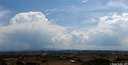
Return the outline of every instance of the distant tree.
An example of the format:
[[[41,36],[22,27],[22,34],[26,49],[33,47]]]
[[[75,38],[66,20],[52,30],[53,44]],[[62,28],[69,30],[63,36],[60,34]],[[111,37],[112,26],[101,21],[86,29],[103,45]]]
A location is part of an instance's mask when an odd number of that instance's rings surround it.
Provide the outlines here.
[[[24,57],[21,57],[21,60],[24,60]]]
[[[48,61],[46,64],[47,65],[49,65]]]
[[[17,65],[24,65],[21,61],[17,61],[16,64]]]
[[[5,63],[5,62],[1,57],[0,61],[0,65],[7,65],[7,63]]]
[[[128,58],[117,57],[115,60],[116,61],[123,61],[128,60]]]
[[[48,61],[47,60],[44,59],[40,62],[44,63]]]
[[[39,63],[33,62],[27,62],[26,65],[41,65]]]
[[[36,58],[36,60],[39,60],[39,58]]]
[[[82,62],[82,60],[78,58],[79,59],[75,59],[77,60],[75,61]]]
[[[6,65],[8,64],[4,62],[0,62],[0,65]]]
[[[110,63],[110,61],[108,60],[104,60],[106,59],[98,58],[100,59],[95,59],[88,62],[83,63],[82,65],[109,65]]]

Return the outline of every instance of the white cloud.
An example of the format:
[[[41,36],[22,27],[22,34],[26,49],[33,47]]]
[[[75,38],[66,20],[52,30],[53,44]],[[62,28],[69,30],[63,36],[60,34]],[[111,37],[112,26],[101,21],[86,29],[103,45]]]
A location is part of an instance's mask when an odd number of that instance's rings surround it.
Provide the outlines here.
[[[107,5],[113,7],[120,7],[126,9],[128,9],[128,7],[125,3],[125,2],[117,0],[118,1],[114,0],[115,1],[111,0],[110,0]]]
[[[128,34],[128,13],[122,13],[122,15],[119,15],[115,13],[113,15],[109,15],[105,16],[99,18],[99,22],[97,26],[86,29],[81,29],[77,30],[75,29],[71,30],[65,27],[60,26],[56,24],[49,22],[41,12],[23,12],[25,13],[20,13],[16,15],[10,20],[10,24],[6,26],[0,26],[0,47],[1,51],[4,50],[26,50],[33,49],[37,50],[40,49],[51,48],[72,49],[103,49],[103,48],[108,50],[109,49],[127,49],[128,43],[127,44],[128,37],[127,32]]]
[[[88,46],[95,45],[97,46],[92,48],[98,49],[96,47],[103,49],[101,48],[104,47],[107,49],[107,48],[110,49],[116,49],[120,50],[123,49],[127,49],[126,45],[127,46],[128,45],[127,40],[126,38],[124,41],[124,38],[128,36],[127,34],[128,32],[128,25],[127,27],[128,23],[128,16],[127,16],[128,14],[126,13],[122,13],[122,15],[119,15],[115,13],[112,15],[104,16],[99,18],[99,21],[98,26],[91,28],[90,28],[87,30],[83,30],[75,32],[75,36],[78,38],[75,40],[79,41],[75,43],[80,43],[78,44],[82,43],[86,45],[85,47]],[[125,45],[124,43],[125,41]],[[113,47],[115,48],[112,48]]]
[[[29,49],[33,48],[31,49],[35,48],[35,50],[37,45],[37,49],[38,49],[45,47],[47,45],[52,44],[50,45],[55,44],[52,41],[52,37],[54,37],[54,36],[62,33],[62,32],[65,28],[59,26],[51,23],[49,22],[48,21],[45,17],[41,12],[27,12],[25,13],[20,13],[15,16],[10,20],[10,24],[7,26],[1,26],[0,31],[1,29],[1,33],[0,34],[3,36],[0,36],[1,42],[0,40],[1,44],[0,42],[1,46],[0,45],[1,49],[2,47],[6,47],[11,50],[11,49],[14,50],[18,48],[23,49]],[[14,46],[11,46],[12,45]],[[39,45],[39,48],[38,47]],[[13,48],[14,47],[16,48]]]
[[[85,3],[89,0],[82,0],[83,3]]]
[[[95,22],[97,21],[93,18],[91,18],[92,23],[93,22]]]
[[[5,10],[1,8],[3,7],[0,7],[0,18],[4,16],[10,12],[9,10]]]

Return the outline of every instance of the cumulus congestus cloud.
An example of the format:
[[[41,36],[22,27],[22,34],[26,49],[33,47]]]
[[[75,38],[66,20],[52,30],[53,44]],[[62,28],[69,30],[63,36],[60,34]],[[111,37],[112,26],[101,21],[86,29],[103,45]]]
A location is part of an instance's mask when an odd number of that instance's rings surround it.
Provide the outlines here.
[[[51,23],[49,22],[48,21],[45,17],[41,12],[26,12],[24,13],[20,13],[16,15],[10,20],[10,24],[6,26],[2,26],[0,29],[1,29],[1,35],[3,36],[0,36],[1,40],[0,43],[1,41],[0,45],[1,43],[0,47],[1,46],[0,48],[2,49],[9,50],[20,50],[24,49],[22,50],[31,49],[43,49],[45,46],[49,45],[53,45],[54,43],[53,44],[52,38],[59,34],[63,33],[62,32],[65,28],[59,26]]]
[[[104,16],[99,18],[99,22],[97,25],[97,26],[86,29],[78,29],[80,30],[75,29],[71,30],[67,27],[63,27],[53,23],[49,22],[47,18],[45,18],[45,15],[40,12],[23,12],[25,13],[20,13],[16,15],[10,20],[10,24],[9,24],[5,26],[0,26],[0,50],[40,50],[45,48],[68,49],[109,49],[111,50],[116,49],[120,50],[125,49],[127,49],[128,45],[128,14],[126,13],[121,14],[123,15],[118,15],[115,13],[112,15]]]

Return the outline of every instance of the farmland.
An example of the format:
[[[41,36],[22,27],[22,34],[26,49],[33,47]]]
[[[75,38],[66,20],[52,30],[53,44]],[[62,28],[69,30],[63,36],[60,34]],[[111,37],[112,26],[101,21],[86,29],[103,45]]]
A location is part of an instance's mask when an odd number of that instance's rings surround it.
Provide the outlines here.
[[[127,63],[128,61],[128,52],[126,51],[101,51],[85,50],[58,50],[56,51],[26,51],[10,52],[0,52],[0,65],[100,65],[98,64],[103,65],[110,65],[110,63],[116,63],[118,62],[123,63]]]

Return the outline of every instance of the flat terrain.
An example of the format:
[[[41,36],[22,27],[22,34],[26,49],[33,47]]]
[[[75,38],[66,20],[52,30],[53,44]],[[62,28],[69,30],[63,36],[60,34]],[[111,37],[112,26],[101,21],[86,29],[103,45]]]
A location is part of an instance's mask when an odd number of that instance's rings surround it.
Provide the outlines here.
[[[80,63],[72,63],[68,61],[58,61],[56,62],[52,62],[48,64],[50,65],[80,65]]]
[[[103,65],[101,64],[105,65],[108,65],[113,62],[118,62],[127,63],[128,61],[128,52],[126,51],[94,51],[90,50],[82,51],[66,50],[62,51],[41,51],[27,52],[29,51],[25,52],[1,52],[0,55],[0,65]]]

